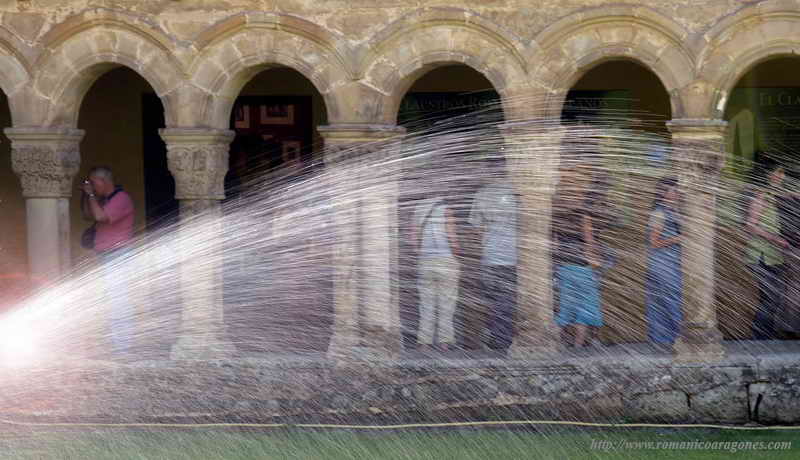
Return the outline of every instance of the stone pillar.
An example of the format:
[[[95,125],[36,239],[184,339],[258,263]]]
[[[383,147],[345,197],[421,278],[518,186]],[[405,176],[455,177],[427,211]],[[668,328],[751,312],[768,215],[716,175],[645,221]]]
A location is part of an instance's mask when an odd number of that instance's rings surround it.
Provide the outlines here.
[[[84,134],[83,130],[57,127],[31,127],[27,128],[6,128],[5,133],[12,143],[12,168],[20,178],[26,203],[28,256],[30,278],[38,282],[55,278],[67,272],[71,264],[69,199],[76,185],[73,181],[80,164],[79,144]]]
[[[518,245],[516,332],[508,356],[515,359],[545,358],[560,352],[559,332],[554,320],[551,256],[551,218],[552,200],[557,180],[562,131],[557,122],[547,121],[540,123],[533,119],[523,123],[501,126],[506,143],[505,153],[510,176],[520,197]]]
[[[678,171],[680,187],[684,197],[682,233],[683,299],[683,322],[680,336],[674,346],[675,360],[684,362],[713,361],[723,357],[722,335],[718,329],[715,305],[715,260],[717,191],[721,168],[724,162],[727,122],[722,120],[702,119],[677,119],[666,123],[673,136],[674,161]]]
[[[396,162],[382,164],[378,156],[382,152],[399,156],[394,138],[404,133],[405,129],[391,125],[331,125],[318,128],[326,143],[325,152],[326,174],[333,203],[333,223],[336,239],[333,250],[334,316],[333,332],[327,354],[334,359],[384,359],[398,356],[402,346],[399,313],[397,204],[399,195],[398,182],[400,169]]]
[[[222,250],[222,220],[221,201],[224,197],[224,178],[228,169],[229,145],[235,133],[228,130],[169,128],[159,131],[167,146],[168,167],[175,180],[176,196],[180,203],[179,255],[182,312],[179,338],[172,350],[172,359],[213,359],[227,357],[235,351],[233,345],[227,341],[223,319]]]

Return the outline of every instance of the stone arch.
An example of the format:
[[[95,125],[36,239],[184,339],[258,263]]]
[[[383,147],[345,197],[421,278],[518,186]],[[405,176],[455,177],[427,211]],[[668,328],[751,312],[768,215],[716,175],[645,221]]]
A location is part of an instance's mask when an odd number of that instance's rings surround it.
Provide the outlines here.
[[[4,27],[0,27],[0,88],[8,99],[12,121],[15,125],[21,120],[25,112],[23,99],[25,86],[29,82],[31,73],[29,60],[32,50]]]
[[[169,38],[157,29],[142,27],[126,16],[122,19],[118,13],[91,10],[71,18],[48,31],[42,38],[42,50],[37,60],[33,89],[41,98],[40,105],[32,111],[38,114],[39,124],[76,126],[79,109],[83,97],[95,80],[112,68],[123,66],[129,67],[143,77],[161,98],[164,105],[167,125],[174,124],[176,117],[172,100],[175,90],[181,86],[184,80],[183,66],[173,53],[174,46]]]
[[[701,105],[697,110],[709,118],[722,118],[730,93],[742,77],[760,63],[776,57],[795,56],[800,52],[800,1],[771,1],[748,7],[716,24],[706,35],[708,39],[699,54],[698,65],[698,76],[708,87]]]
[[[533,85],[541,92],[547,95],[544,110],[548,116],[560,116],[565,97],[572,86],[591,69],[605,62],[613,60],[631,60],[645,67],[656,75],[669,94],[673,117],[680,118],[686,113],[682,92],[694,79],[694,54],[685,44],[688,32],[676,22],[644,7],[627,5],[590,9],[579,15],[571,15],[549,26],[536,39],[539,47],[534,50],[528,61],[539,65],[534,72]]]
[[[455,64],[464,64],[483,74],[501,96],[507,116],[515,116],[515,107],[510,101],[514,96],[524,93],[528,85],[525,51],[522,40],[508,31],[473,12],[457,8],[430,8],[415,11],[391,24],[360,48],[360,74],[365,84],[376,89],[380,94],[375,112],[383,123],[394,123],[400,103],[405,93],[419,76],[439,66]]]
[[[336,88],[341,87],[353,80],[350,55],[341,38],[312,23],[289,15],[268,13],[241,13],[216,24],[199,35],[196,41],[199,53],[190,68],[191,82],[201,101],[201,107],[197,112],[198,124],[227,130],[232,106],[240,91],[252,77],[271,66],[283,66],[292,68],[310,80],[323,97],[327,108],[329,120],[337,120],[342,116],[341,103]]]

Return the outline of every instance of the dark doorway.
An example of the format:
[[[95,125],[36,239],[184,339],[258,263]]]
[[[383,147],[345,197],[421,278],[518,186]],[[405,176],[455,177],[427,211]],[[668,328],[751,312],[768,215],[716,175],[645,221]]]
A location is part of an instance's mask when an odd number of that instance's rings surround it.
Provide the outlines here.
[[[408,90],[399,106],[397,121],[411,133],[409,141],[413,145],[416,133],[422,134],[423,146],[429,138],[445,144],[451,136],[455,144],[464,145],[451,152],[431,159],[427,164],[406,175],[401,184],[398,218],[400,230],[400,317],[404,332],[403,337],[404,347],[415,347],[419,318],[418,272],[412,232],[414,213],[421,201],[436,193],[446,197],[455,219],[462,250],[460,257],[459,298],[454,320],[456,340],[461,347],[468,349],[482,349],[482,334],[487,322],[486,307],[483,303],[479,285],[481,247],[475,244],[479,233],[467,222],[473,198],[481,184],[481,167],[473,160],[484,154],[497,154],[497,152],[483,152],[480,147],[457,139],[462,136],[480,132],[488,138],[498,138],[499,132],[486,132],[490,126],[503,121],[503,116],[500,96],[487,78],[467,65],[459,64],[435,68],[419,77]]]
[[[242,146],[246,165],[251,172],[278,167],[291,160],[298,159],[306,166],[311,160],[312,148],[312,103],[311,96],[239,96],[231,113],[231,129],[237,133],[235,143]]]
[[[157,95],[152,93],[142,95],[143,160],[144,164],[144,170],[146,218],[147,228],[151,229],[161,227],[177,222],[179,204],[175,197],[175,182],[168,168],[167,159],[167,148],[158,130],[165,127],[165,122],[163,105]]]

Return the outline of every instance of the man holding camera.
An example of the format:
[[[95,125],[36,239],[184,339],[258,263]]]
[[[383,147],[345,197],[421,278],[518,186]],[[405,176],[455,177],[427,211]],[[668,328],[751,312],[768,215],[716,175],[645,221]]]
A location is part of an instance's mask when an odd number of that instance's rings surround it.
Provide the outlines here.
[[[134,333],[133,321],[134,309],[130,298],[129,287],[131,280],[129,276],[128,243],[133,239],[134,213],[134,204],[129,194],[115,185],[111,169],[107,167],[96,167],[91,169],[88,178],[82,184],[82,209],[84,217],[95,222],[94,242],[91,246],[101,260],[107,298],[111,300],[110,305],[111,339],[115,356],[124,357],[130,350],[131,341]]]

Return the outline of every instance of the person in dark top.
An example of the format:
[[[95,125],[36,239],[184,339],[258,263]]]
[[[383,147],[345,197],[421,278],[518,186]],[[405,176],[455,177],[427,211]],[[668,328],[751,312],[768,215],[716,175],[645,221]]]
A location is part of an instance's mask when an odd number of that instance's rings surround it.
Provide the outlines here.
[[[587,194],[585,202],[592,219],[591,223],[596,247],[599,266],[595,271],[599,286],[601,310],[602,310],[602,287],[609,272],[616,264],[616,252],[612,246],[613,233],[618,224],[615,212],[609,201],[608,191],[611,184],[609,174],[604,171],[599,171],[594,174],[591,189]],[[596,346],[601,344],[598,338],[599,327],[590,327],[587,334],[587,345]]]
[[[752,327],[752,337],[756,340],[774,340],[779,338],[779,332],[783,327],[786,289],[784,272],[786,255],[790,245],[782,234],[778,202],[784,190],[785,171],[781,164],[761,153],[761,171],[758,188],[747,210],[746,230],[749,235],[745,252],[745,260],[758,286],[759,300]]]
[[[784,318],[779,319],[778,328],[782,338],[791,339],[800,339],[800,191],[788,184],[794,184],[796,172],[791,176],[787,174],[787,184],[785,192],[780,195],[778,201],[778,210],[781,236],[789,243],[785,251],[784,270],[786,293],[784,300]]]
[[[574,329],[574,347],[582,347],[586,339],[588,328],[602,326],[603,320],[600,308],[599,283],[596,270],[600,267],[591,214],[588,210],[582,190],[564,191],[554,201],[552,217],[553,243],[553,256],[559,291],[559,311],[555,322],[563,329],[571,325]]]

